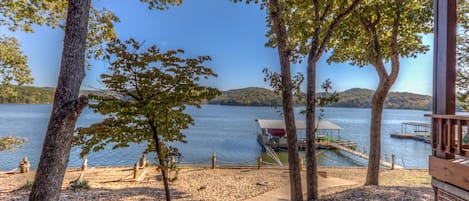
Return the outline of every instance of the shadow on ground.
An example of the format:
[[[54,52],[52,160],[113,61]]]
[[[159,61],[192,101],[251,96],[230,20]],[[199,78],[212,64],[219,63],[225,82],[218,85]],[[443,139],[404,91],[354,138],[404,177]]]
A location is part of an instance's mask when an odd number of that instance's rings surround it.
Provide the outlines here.
[[[62,191],[60,197],[60,201],[86,201],[90,200],[109,201],[138,201],[143,200],[147,201],[158,200],[164,200],[164,189],[159,188],[143,187],[128,187],[130,188],[118,189],[100,189],[78,190],[77,191],[69,190]],[[6,200],[19,201],[28,200],[30,190],[19,189],[19,190],[5,194],[0,196],[0,200]],[[171,195],[174,200],[190,200],[189,195],[183,192],[176,191],[172,189]]]
[[[379,201],[383,200],[392,201],[433,201],[434,199],[433,195],[434,195],[432,188],[424,187],[415,187],[393,186],[363,186],[355,188],[336,193],[326,196],[320,198],[319,201],[333,201],[337,200],[346,201]]]

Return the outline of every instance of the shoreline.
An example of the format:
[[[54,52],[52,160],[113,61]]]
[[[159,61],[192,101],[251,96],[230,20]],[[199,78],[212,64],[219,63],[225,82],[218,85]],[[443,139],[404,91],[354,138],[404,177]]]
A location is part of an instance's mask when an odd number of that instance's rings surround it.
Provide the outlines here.
[[[286,186],[289,184],[289,178],[288,167],[264,167],[259,170],[253,166],[218,167],[214,170],[207,166],[200,167],[190,166],[181,166],[177,181],[170,182],[171,193],[176,200],[248,200]],[[160,200],[164,198],[164,192],[160,172],[156,170],[156,166],[147,166],[145,171],[140,170],[137,179],[132,179],[133,167],[129,166],[113,167],[88,167],[82,179],[87,181],[91,189],[87,190],[72,190],[68,187],[70,182],[80,177],[81,172],[80,168],[68,168],[63,182],[60,200]],[[430,176],[427,169],[403,169],[395,170],[381,169],[380,174],[381,183],[386,191],[391,191],[396,194],[413,191],[424,193],[416,193],[416,196],[431,194]],[[340,193],[357,190],[374,191],[363,187],[364,180],[366,175],[366,167],[318,167],[319,171],[327,172],[326,182],[332,181],[331,187],[320,189],[320,196],[327,200],[329,196],[341,195]],[[30,190],[26,188],[34,178],[35,170],[25,174],[0,174],[0,200],[26,200]],[[302,181],[305,177],[305,171],[302,171]],[[398,190],[397,189],[406,187],[407,191]]]
[[[258,169],[258,165],[227,165],[223,164],[225,165],[215,167],[218,169]],[[338,169],[365,169],[368,167],[366,166],[318,166],[317,165],[318,169],[324,168],[327,169],[327,168]],[[178,167],[183,168],[206,168],[210,169],[212,165],[208,164],[206,165],[194,164],[179,164]],[[133,168],[133,165],[111,165],[109,166],[88,166],[88,168]],[[281,166],[264,165],[260,168],[262,169],[268,169],[289,170],[288,168],[288,164],[284,165],[286,166]],[[412,168],[400,168],[403,170],[430,170],[427,168],[416,168],[410,167]],[[74,166],[72,167],[67,167],[67,171],[72,170],[79,170],[82,168],[78,166]],[[16,168],[11,170],[5,171],[0,171],[0,175],[3,174],[8,174],[6,173],[14,170],[16,171],[20,168]],[[380,168],[380,170],[392,170],[389,168]],[[37,169],[30,169],[30,171],[34,171]],[[155,166],[154,164],[150,164],[150,166]]]

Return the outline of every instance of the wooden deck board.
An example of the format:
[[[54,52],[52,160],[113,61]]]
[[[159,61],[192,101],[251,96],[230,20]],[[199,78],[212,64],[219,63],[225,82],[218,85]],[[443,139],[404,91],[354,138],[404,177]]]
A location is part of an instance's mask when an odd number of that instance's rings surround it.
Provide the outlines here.
[[[369,160],[369,156],[360,152],[346,147],[332,142],[327,142],[329,143],[324,143],[320,145],[326,146],[330,146],[334,148],[342,150],[359,157],[364,159]],[[392,167],[392,163],[386,161],[380,160],[380,164],[387,167]],[[393,166],[397,169],[403,169],[403,167],[396,164]]]

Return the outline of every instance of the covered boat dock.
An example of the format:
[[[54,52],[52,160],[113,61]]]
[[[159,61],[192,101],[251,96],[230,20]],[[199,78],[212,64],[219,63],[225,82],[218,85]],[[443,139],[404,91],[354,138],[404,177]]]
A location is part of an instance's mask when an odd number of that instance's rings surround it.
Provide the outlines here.
[[[259,119],[255,121],[258,123],[260,130],[258,133],[258,140],[259,144],[269,146],[275,149],[286,149],[288,145],[286,135],[287,137],[288,133],[286,133],[284,120],[275,120]],[[316,121],[315,126],[317,129],[317,139],[329,139],[335,137],[340,140],[340,132],[343,128],[329,121],[320,119],[322,120]],[[304,148],[306,144],[306,124],[305,120],[296,120],[295,123],[297,129],[298,145],[300,149]]]

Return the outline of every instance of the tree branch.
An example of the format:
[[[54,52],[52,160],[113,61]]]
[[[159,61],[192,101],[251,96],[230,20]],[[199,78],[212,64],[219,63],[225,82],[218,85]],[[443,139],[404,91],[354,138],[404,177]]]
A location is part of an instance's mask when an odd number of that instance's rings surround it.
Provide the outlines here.
[[[391,40],[391,56],[390,54],[392,68],[391,72],[390,77],[391,80],[395,80],[397,78],[399,71],[399,59],[398,44],[399,26],[401,22],[401,14],[402,10],[400,9],[400,5],[398,4],[396,15],[393,22]]]
[[[321,20],[319,21],[323,21],[325,18],[325,17],[329,11],[329,10],[331,7],[331,2],[333,1],[329,1],[328,0],[329,4],[327,4],[326,9],[325,7],[324,11],[319,19]]]
[[[319,50],[317,51],[316,56],[317,57],[319,58],[325,50],[328,45],[329,45],[330,39],[333,33],[342,20],[343,20],[347,17],[358,7],[362,0],[354,0],[350,6],[342,13],[341,13],[334,18],[332,22],[327,31],[327,32],[322,41],[320,44]]]

